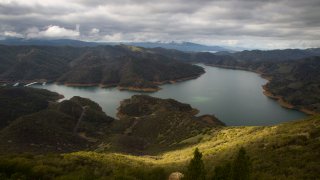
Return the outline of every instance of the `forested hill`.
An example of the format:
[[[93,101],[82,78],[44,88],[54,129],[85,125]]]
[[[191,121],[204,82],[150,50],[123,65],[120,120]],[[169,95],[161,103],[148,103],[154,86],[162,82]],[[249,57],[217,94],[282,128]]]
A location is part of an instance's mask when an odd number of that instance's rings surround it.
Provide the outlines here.
[[[82,86],[91,86],[95,85],[108,86],[117,86],[122,89],[149,91],[154,91],[158,89],[158,84],[179,80],[194,78],[204,73],[203,68],[182,62],[177,61],[172,58],[141,48],[130,46],[122,45],[118,46],[77,47],[70,47],[66,46],[62,47],[36,46],[0,46],[0,81],[5,82],[11,82],[22,81],[26,82],[41,81],[57,82],[69,85]]]
[[[292,60],[297,60],[310,57],[316,56],[320,56],[320,48],[302,49],[294,49],[272,50],[248,50],[237,52],[232,53],[228,52],[219,52],[215,53],[205,52],[184,52],[172,49],[157,48],[153,48],[152,51],[156,53],[182,61],[195,62],[209,63],[225,61],[230,63],[241,62],[278,62]]]

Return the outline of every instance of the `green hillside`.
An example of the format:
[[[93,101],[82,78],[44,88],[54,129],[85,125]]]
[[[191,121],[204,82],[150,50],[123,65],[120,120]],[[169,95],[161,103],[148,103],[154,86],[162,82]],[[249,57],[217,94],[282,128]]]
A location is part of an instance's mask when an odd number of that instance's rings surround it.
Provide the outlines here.
[[[79,152],[57,155],[32,155],[28,154],[22,155],[5,155],[1,156],[0,166],[2,170],[2,177],[17,177],[70,179],[86,178],[101,179],[152,179],[156,177],[159,179],[166,179],[170,173],[176,171],[185,172],[187,164],[191,158],[193,151],[197,146],[203,154],[208,179],[214,175],[214,168],[232,160],[240,147],[244,147],[249,155],[252,164],[251,175],[252,179],[315,179],[319,178],[320,156],[318,149],[320,148],[320,116],[315,116],[303,120],[267,127],[226,127],[219,130],[209,131],[201,136],[199,143],[191,146],[172,151],[164,152],[154,156],[136,156],[114,153]]]

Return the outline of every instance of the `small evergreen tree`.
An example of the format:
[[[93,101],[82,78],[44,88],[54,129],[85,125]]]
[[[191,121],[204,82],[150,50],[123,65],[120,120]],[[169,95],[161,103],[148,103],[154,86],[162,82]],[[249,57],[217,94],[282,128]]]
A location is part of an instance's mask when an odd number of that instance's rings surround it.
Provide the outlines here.
[[[197,147],[194,152],[194,156],[193,158],[190,162],[188,166],[186,176],[185,178],[189,180],[204,180],[205,178],[205,171],[204,164],[201,158],[202,158],[202,153],[200,152],[199,151]]]
[[[226,163],[225,165],[217,166],[215,168],[214,176],[211,178],[214,180],[249,180],[250,178],[250,161],[249,157],[246,152],[244,148],[240,148],[240,149],[231,165],[230,163]]]
[[[249,157],[246,152],[244,148],[242,146],[239,151],[233,163],[232,168],[232,174],[233,180],[246,180],[250,179],[250,161]]]

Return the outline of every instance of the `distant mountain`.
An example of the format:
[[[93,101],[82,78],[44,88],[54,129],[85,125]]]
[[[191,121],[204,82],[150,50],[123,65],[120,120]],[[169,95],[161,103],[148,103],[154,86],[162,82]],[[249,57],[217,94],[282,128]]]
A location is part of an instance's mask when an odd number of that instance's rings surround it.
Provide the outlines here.
[[[87,47],[53,46],[0,46],[0,81],[12,83],[18,81],[27,83],[37,81],[57,82],[73,86],[118,86],[118,88],[123,89],[142,91],[155,91],[159,89],[158,85],[163,83],[197,77],[204,72],[203,68],[173,59],[151,51],[147,49],[123,45],[119,46],[106,46]]]
[[[251,50],[249,51],[247,50],[230,54],[229,55],[233,56],[236,60],[245,61],[281,61],[292,60],[296,60],[313,56],[320,56],[320,48],[312,48],[308,49],[294,49],[274,50],[264,50],[266,51],[260,50]]]
[[[272,50],[248,50],[236,52],[231,52],[223,51],[214,53],[206,52],[184,52],[173,49],[157,48],[153,48],[152,51],[156,52],[165,56],[173,58],[177,60],[193,62],[199,62],[206,63],[224,60],[232,61],[251,62],[261,62],[268,61],[277,62],[291,60],[297,60],[310,57],[316,56],[320,56],[320,48],[300,49],[294,49]]]
[[[149,48],[157,48],[159,47],[167,49],[173,49],[181,51],[192,52],[212,52],[229,51],[233,51],[231,50],[223,47],[217,46],[210,46],[204,45],[188,42],[180,42],[182,43],[174,42],[167,43],[161,42],[134,42],[130,43],[125,43],[123,44],[127,44],[140,47]]]
[[[101,45],[100,43],[93,42],[89,42],[77,40],[67,39],[32,39],[14,38],[7,38],[3,40],[0,40],[0,44],[5,45],[16,45],[14,46],[20,45],[28,45],[47,46],[65,46],[84,47],[91,47]]]
[[[90,42],[77,40],[67,39],[33,39],[13,38],[6,38],[8,39],[0,40],[0,44],[5,45],[29,45],[52,46],[63,46],[86,47],[92,47],[102,45],[118,45],[122,44],[135,46],[147,48],[155,48],[159,47],[169,49],[174,49],[182,51],[193,52],[204,52],[202,51],[211,52],[229,51],[228,52],[234,51],[227,48],[218,46],[209,46],[188,42],[180,42],[182,43],[174,42],[167,43],[163,42]]]

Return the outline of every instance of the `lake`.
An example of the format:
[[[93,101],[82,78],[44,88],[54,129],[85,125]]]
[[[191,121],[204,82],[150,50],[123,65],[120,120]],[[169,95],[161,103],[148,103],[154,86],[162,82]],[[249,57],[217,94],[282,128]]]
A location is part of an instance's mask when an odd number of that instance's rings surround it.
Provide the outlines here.
[[[198,65],[205,68],[206,73],[196,79],[186,81],[173,84],[168,84],[162,85],[160,91],[152,93],[145,93],[125,91],[120,91],[116,88],[84,87],[69,87],[62,85],[53,84],[41,85],[33,85],[33,87],[42,88],[62,94],[68,99],[74,96],[79,96],[88,98],[100,104],[107,115],[115,117],[121,100],[128,98],[135,94],[147,94],[151,96],[163,98],[172,98],[182,102],[190,104],[191,106],[200,110],[200,114],[213,114],[222,121],[228,125],[235,126],[260,125],[271,125],[307,117],[304,113],[294,110],[283,108],[275,101],[263,95],[263,91],[262,87],[267,81],[255,73],[241,70],[235,70],[212,67],[203,65]]]

